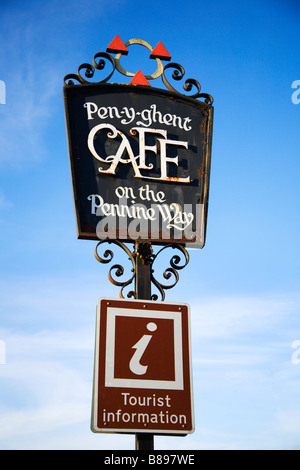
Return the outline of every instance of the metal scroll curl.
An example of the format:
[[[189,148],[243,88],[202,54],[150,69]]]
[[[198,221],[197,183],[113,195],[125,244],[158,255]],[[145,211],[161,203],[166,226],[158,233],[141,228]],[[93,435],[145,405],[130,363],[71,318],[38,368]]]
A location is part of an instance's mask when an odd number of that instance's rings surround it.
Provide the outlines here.
[[[64,81],[65,85],[74,85],[74,79],[80,84],[86,84],[91,83],[90,81],[94,76],[96,70],[103,70],[109,61],[112,67],[112,71],[103,79],[94,83],[100,84],[101,83],[106,83],[110,79],[114,72],[116,67],[116,63],[114,58],[110,54],[103,52],[99,52],[94,55],[93,64],[85,63],[81,64],[78,69],[77,74],[69,74],[64,77]]]
[[[131,272],[134,273],[126,280],[117,280],[116,277],[121,278],[125,275],[125,270],[123,266],[119,264],[115,264],[109,269],[108,277],[111,283],[117,286],[121,287],[120,293],[120,297],[124,299],[124,290],[127,286],[131,285],[134,280],[136,275],[134,254],[133,255],[125,244],[117,240],[102,240],[96,245],[94,253],[95,257],[97,261],[103,264],[110,263],[114,257],[114,254],[112,250],[106,249],[103,255],[99,257],[98,249],[105,243],[112,244],[117,246],[121,248],[127,255],[132,264]],[[127,298],[134,297],[135,299],[136,295],[135,292],[131,290],[127,294]]]
[[[182,80],[185,74],[185,70],[180,64],[176,63],[168,63],[164,68],[162,74],[162,80],[164,84],[168,89],[168,90],[178,94],[179,93],[169,82],[166,77],[165,71],[170,68],[173,68],[174,70],[172,74],[172,78],[176,81]],[[188,92],[190,92],[194,86],[197,90],[197,92],[191,95],[187,95],[191,98],[204,98],[206,104],[212,104],[213,100],[212,96],[206,93],[200,93],[201,89],[200,83],[196,79],[190,78],[185,80],[183,84],[183,89]]]
[[[108,275],[110,282],[116,286],[121,287],[119,294],[121,298],[125,298],[125,289],[135,281],[137,272],[136,261],[137,257],[147,264],[151,264],[151,277],[149,280],[157,289],[161,296],[161,300],[165,300],[165,291],[174,287],[177,283],[179,279],[178,270],[182,270],[189,263],[189,255],[186,249],[182,246],[178,244],[167,244],[154,255],[151,244],[138,244],[133,252],[123,243],[117,240],[101,240],[96,246],[94,254],[97,261],[103,264],[108,264],[114,259],[114,252],[110,249],[106,249],[100,257],[98,251],[104,243],[112,244],[120,248],[125,252],[132,264],[131,275],[124,281],[125,269],[121,264],[115,264],[111,266]],[[160,254],[164,251],[170,248],[179,250],[179,254],[174,254],[169,261],[170,266],[163,271],[163,278],[171,282],[167,284],[158,281],[154,274],[153,264]],[[130,290],[126,296],[129,297],[137,298],[137,294],[134,290]],[[158,294],[152,294],[151,299],[158,300]],[[147,245],[146,250],[144,245]]]
[[[189,255],[186,249],[182,246],[178,244],[168,244],[159,250],[154,257],[153,261],[152,266],[153,267],[154,262],[161,253],[165,250],[170,248],[179,250],[180,254],[176,254],[172,256],[169,262],[171,267],[166,268],[163,274],[164,279],[168,280],[172,279],[171,284],[164,284],[158,281],[154,276],[154,269],[152,270],[151,277],[151,281],[157,288],[161,295],[161,300],[165,300],[165,290],[173,288],[178,283],[179,277],[178,270],[181,270],[186,267],[189,261]],[[157,294],[152,294],[152,300],[157,300],[158,298]]]

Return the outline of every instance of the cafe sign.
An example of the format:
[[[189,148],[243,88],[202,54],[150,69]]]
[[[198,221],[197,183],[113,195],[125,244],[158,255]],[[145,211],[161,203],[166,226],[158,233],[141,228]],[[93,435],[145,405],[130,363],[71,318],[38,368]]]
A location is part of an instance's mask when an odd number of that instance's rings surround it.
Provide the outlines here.
[[[184,89],[189,90],[196,86],[199,91],[190,97],[177,92],[170,84],[166,76],[167,69],[174,68],[173,78],[180,80],[185,72],[179,64],[169,63],[163,68],[162,61],[171,57],[160,42],[155,49],[143,40],[131,40],[124,44],[117,35],[105,52],[94,55],[93,65],[83,64],[76,75],[72,74],[65,78],[64,95],[65,111],[78,238],[89,239],[117,239],[121,241],[143,240],[161,244],[177,243],[192,247],[202,248],[205,242],[208,202],[213,116],[212,97],[200,92],[200,84],[194,79],[185,80]],[[139,44],[151,50],[150,58],[157,61],[157,70],[152,76],[145,76],[140,70],[136,73],[126,72],[120,64],[120,58],[127,53],[130,44]],[[96,69],[104,69],[108,61],[114,70],[109,76],[97,83],[86,80],[81,74],[84,68],[86,79],[93,77]],[[129,84],[107,83],[115,69],[127,76],[133,76]],[[151,87],[149,81],[161,76],[167,90]],[[107,52],[115,52],[115,58]],[[75,85],[74,78],[80,83]]]

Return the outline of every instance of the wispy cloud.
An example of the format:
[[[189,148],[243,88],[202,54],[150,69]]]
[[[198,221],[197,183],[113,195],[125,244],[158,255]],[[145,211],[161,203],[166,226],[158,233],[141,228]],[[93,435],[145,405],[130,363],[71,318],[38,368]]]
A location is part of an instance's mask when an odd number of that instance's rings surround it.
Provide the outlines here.
[[[89,415],[91,391],[93,345],[87,331],[81,330],[73,331],[43,331],[36,333],[17,332],[1,329],[0,334],[5,339],[7,359],[5,366],[1,366],[0,373],[1,388],[0,393],[1,400],[0,407],[1,412],[0,423],[0,440],[9,436],[45,431],[85,421]],[[9,393],[12,383],[16,384],[13,395],[16,406],[12,407]]]
[[[17,71],[7,84],[7,103],[4,110],[0,116],[1,123],[0,128],[0,145],[1,149],[0,160],[0,164],[7,167],[18,168],[33,161],[38,161],[44,156],[47,149],[42,141],[47,120],[54,111],[53,98],[58,92],[59,82],[59,78],[50,66],[43,69],[39,70],[39,76],[32,76],[33,72],[29,63],[23,58],[23,70],[21,74]]]
[[[53,57],[47,50],[42,54],[37,42],[40,37],[39,30],[41,23],[35,23],[30,11],[14,11],[13,9],[9,12],[5,12],[2,19],[3,26],[1,29],[0,38],[2,45],[0,60],[0,64],[3,76],[0,78],[5,80],[6,90],[6,104],[2,105],[0,117],[0,164],[10,168],[18,168],[35,161],[39,161],[44,155],[47,149],[43,140],[45,130],[50,117],[52,117],[56,110],[58,93],[61,100],[61,94],[62,78]]]
[[[243,296],[215,297],[200,299],[195,299],[190,302],[191,306],[192,321],[194,326],[193,331],[197,337],[208,338],[228,337],[232,338],[245,333],[250,333],[262,331],[266,333],[270,330],[279,332],[279,328],[286,318],[292,318],[300,311],[300,294],[293,292],[285,294],[264,294],[252,296]]]

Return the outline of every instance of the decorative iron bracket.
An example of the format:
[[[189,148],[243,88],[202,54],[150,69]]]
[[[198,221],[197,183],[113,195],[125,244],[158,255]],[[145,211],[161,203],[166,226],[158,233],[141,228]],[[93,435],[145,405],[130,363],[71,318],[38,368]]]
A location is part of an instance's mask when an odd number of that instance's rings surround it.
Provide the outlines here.
[[[201,86],[199,82],[193,78],[189,78],[184,81],[183,86],[184,91],[189,92],[196,88],[196,93],[187,95],[176,90],[171,84],[167,78],[166,73],[167,69],[173,69],[172,79],[176,81],[182,80],[185,74],[185,70],[180,64],[173,62],[163,66],[162,60],[169,61],[171,57],[161,42],[154,48],[144,40],[135,38],[129,40],[124,44],[117,35],[108,47],[105,52],[99,52],[95,54],[92,63],[84,63],[80,65],[76,74],[69,74],[64,77],[64,86],[75,85],[74,80],[80,84],[86,84],[91,83],[102,84],[108,82],[116,70],[123,75],[129,77],[133,77],[130,84],[151,86],[147,80],[153,80],[161,77],[163,82],[167,89],[173,93],[185,96],[191,98],[203,98],[206,104],[213,104],[213,100],[212,96],[206,93],[201,93]],[[121,55],[128,55],[128,47],[133,44],[141,45],[151,51],[149,58],[157,61],[157,69],[153,74],[145,76],[141,70],[133,72],[128,71],[123,68],[120,62]],[[109,62],[111,69],[108,75],[98,81],[91,81],[94,77],[96,70],[103,70]],[[108,53],[110,52],[115,53],[115,57]]]
[[[189,261],[189,255],[186,249],[182,246],[178,244],[170,244],[166,245],[155,254],[153,252],[153,248],[151,243],[141,242],[136,242],[132,253],[124,243],[117,240],[101,240],[96,246],[94,254],[98,262],[106,264],[111,262],[114,258],[114,254],[112,250],[106,249],[101,257],[97,251],[106,243],[117,246],[125,252],[132,265],[131,273],[126,280],[118,280],[114,277],[121,278],[125,275],[125,268],[120,264],[115,264],[109,269],[108,277],[111,283],[117,286],[121,287],[120,292],[120,297],[125,298],[124,293],[124,289],[137,281],[137,266],[139,261],[145,266],[149,266],[151,274],[150,277],[151,282],[158,290],[161,296],[161,300],[165,300],[165,290],[173,288],[177,283],[179,279],[178,271],[186,267]],[[164,270],[163,275],[164,279],[169,280],[173,277],[171,284],[165,284],[158,281],[154,276],[154,271],[153,266],[159,255],[165,250],[170,248],[178,250],[179,253],[172,256],[169,262],[170,266]],[[136,287],[135,290],[130,290],[127,294],[127,298],[138,298]],[[151,300],[158,300],[158,294],[151,294]]]

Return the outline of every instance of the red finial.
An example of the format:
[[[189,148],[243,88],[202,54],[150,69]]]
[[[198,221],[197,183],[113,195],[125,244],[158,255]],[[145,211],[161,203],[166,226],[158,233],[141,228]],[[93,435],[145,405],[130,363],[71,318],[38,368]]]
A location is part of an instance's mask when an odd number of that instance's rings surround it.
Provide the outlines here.
[[[138,71],[135,75],[130,82],[130,84],[139,85],[151,86],[148,81],[144,75],[141,71],[142,70],[138,70]]]
[[[118,35],[115,36],[115,37],[109,45],[106,50],[108,51],[106,52],[120,53],[126,55],[128,54],[128,49]]]
[[[161,41],[160,41],[151,53],[150,58],[158,58],[164,60],[169,60],[171,59],[171,55],[170,55]]]

